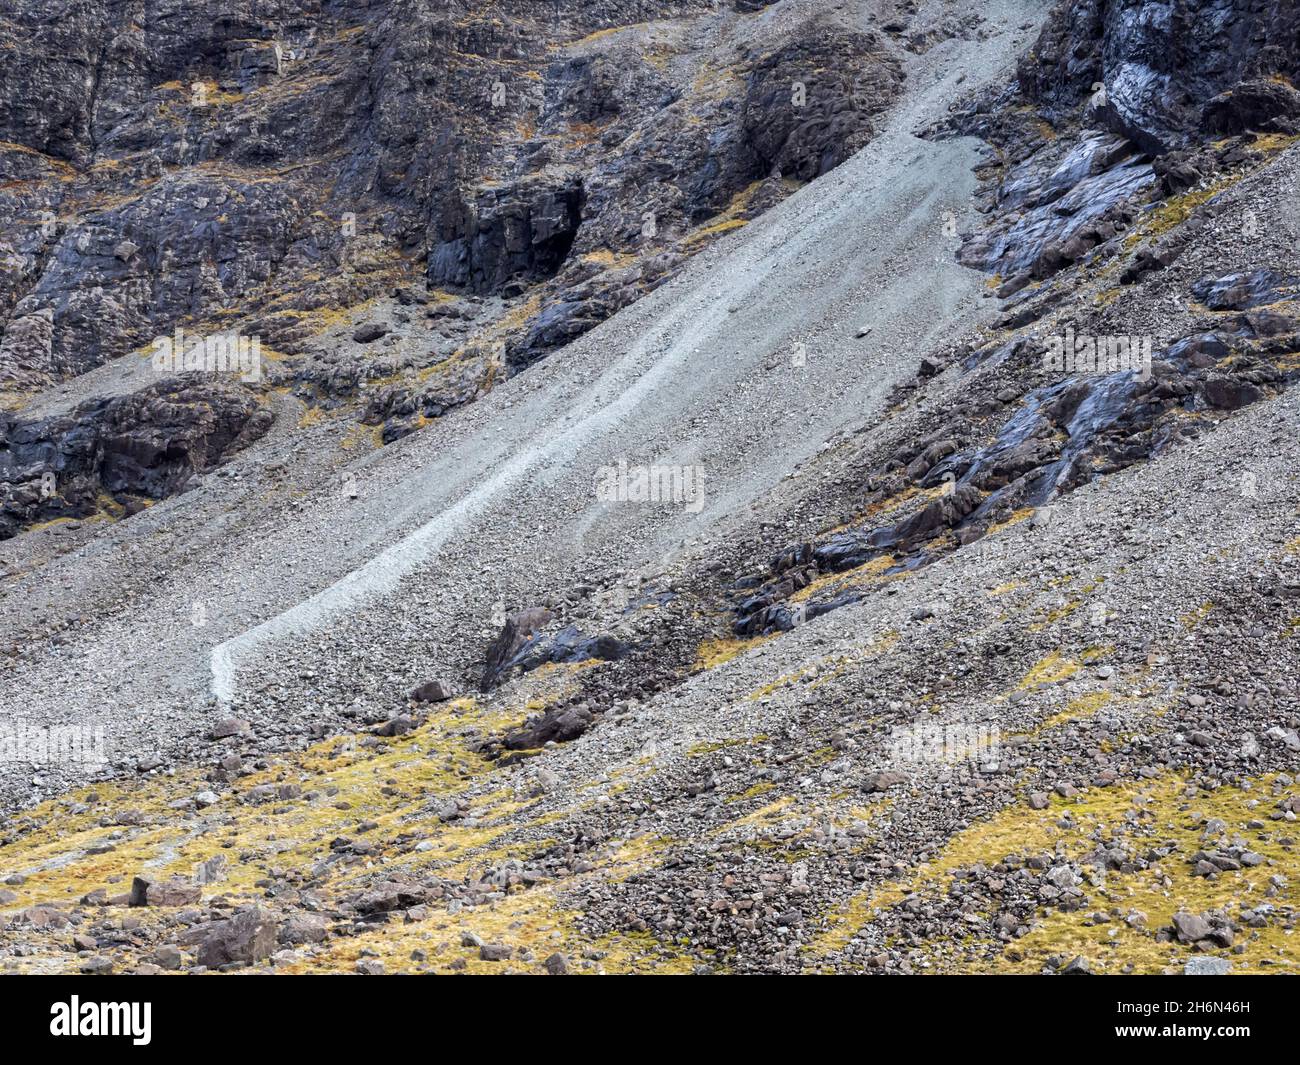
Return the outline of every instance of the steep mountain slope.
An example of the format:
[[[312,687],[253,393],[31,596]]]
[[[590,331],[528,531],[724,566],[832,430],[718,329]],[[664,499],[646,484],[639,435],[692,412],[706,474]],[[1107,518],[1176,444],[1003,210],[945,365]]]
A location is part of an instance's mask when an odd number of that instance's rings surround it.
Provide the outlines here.
[[[399,288],[283,360],[297,393],[184,377],[165,417],[138,386],[160,387],[147,362],[126,354],[50,390],[48,378],[83,366],[24,363],[8,454],[27,448],[31,484],[70,422],[116,475],[186,490],[108,521],[30,529],[5,542],[5,720],[104,729],[109,763],[7,761],[0,774],[12,815],[0,838],[0,947],[13,967],[38,971],[268,966],[284,971],[1259,971],[1294,971],[1300,600],[1300,499],[1294,460],[1300,344],[1294,18],[1285,4],[1036,2],[819,5],[654,5],[650,20],[574,45],[567,31],[634,17],[616,4],[563,5],[561,58],[544,68],[545,102],[574,74],[622,101],[599,145],[550,144],[582,178],[573,243],[497,238],[518,223],[565,227],[564,181],[539,194],[519,163],[530,138],[502,147],[471,208],[427,175],[471,149],[427,127],[448,101],[412,97],[402,42],[426,25],[532,55],[522,12],[369,21],[368,11],[328,13],[392,57],[336,132],[347,153],[264,191],[381,190],[396,240],[423,216],[414,260],[449,301]],[[489,381],[434,407],[342,404],[320,381],[395,372],[383,395],[413,395],[442,373],[404,378],[351,334],[416,338],[420,307],[455,307],[452,343],[503,336]],[[725,53],[759,55],[736,88],[707,106],[684,92],[711,158],[636,148],[666,117],[630,117],[630,57],[664,45],[675,77]],[[647,167],[672,167],[651,208],[694,254],[611,302],[580,262],[640,252],[621,242]],[[82,169],[107,138],[94,91],[79,105],[4,115],[30,149]],[[827,92],[866,77],[873,101],[792,123],[781,102],[794,81],[817,97],[834,48]],[[148,420],[122,427],[126,399],[185,432],[169,451]],[[726,198],[752,180],[767,186],[746,224]],[[357,76],[346,53],[321,49],[332,68],[331,94]],[[342,300],[326,277],[306,286],[330,313]],[[230,126],[228,152],[250,152],[253,135]],[[383,410],[381,440],[355,427]],[[4,338],[40,333],[16,314]],[[643,470],[666,494],[636,492]],[[540,126],[568,112],[543,102]]]

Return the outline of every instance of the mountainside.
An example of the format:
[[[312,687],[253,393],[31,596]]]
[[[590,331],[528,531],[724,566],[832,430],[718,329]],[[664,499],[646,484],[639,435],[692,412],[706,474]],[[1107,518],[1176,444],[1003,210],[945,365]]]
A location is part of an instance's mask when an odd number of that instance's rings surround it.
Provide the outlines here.
[[[24,59],[0,68],[0,603],[0,966],[20,971],[549,972],[1295,972],[1300,791],[1300,493],[1295,461],[1300,367],[1300,8],[1279,0],[920,0],[752,0],[191,4],[20,2],[0,19],[0,46]]]

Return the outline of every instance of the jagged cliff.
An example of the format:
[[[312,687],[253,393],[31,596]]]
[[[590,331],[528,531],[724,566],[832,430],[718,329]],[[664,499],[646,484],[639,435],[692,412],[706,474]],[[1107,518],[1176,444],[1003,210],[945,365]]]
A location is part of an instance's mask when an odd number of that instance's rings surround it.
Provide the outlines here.
[[[229,329],[258,339],[268,366],[262,397],[284,391],[311,408],[345,408],[391,441],[566,343],[673,275],[690,254],[834,166],[862,144],[899,87],[899,63],[878,32],[854,30],[812,10],[775,23],[737,21],[711,3],[611,3],[472,3],[197,5],[76,4],[63,11],[24,5],[0,23],[0,45],[27,58],[0,72],[0,210],[10,222],[0,247],[1,385],[17,411],[31,392],[142,350],[180,325],[197,334]],[[26,483],[33,467],[15,456],[4,473],[24,497],[5,526],[97,512],[80,481],[43,497]],[[200,399],[228,418],[245,400],[216,392]],[[100,485],[121,506],[137,505],[131,485]],[[60,427],[15,427],[7,432],[48,437]],[[792,86],[810,71],[833,72]]]

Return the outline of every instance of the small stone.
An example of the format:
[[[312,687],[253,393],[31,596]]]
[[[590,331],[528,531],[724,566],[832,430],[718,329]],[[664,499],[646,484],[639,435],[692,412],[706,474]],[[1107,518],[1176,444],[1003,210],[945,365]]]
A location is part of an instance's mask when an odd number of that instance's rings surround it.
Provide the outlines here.
[[[569,972],[569,965],[567,957],[561,953],[554,953],[545,960],[544,965],[548,974],[553,975],[567,975]]]
[[[484,961],[501,961],[508,960],[513,954],[513,948],[504,944],[493,944],[485,943],[480,946],[480,959]]]

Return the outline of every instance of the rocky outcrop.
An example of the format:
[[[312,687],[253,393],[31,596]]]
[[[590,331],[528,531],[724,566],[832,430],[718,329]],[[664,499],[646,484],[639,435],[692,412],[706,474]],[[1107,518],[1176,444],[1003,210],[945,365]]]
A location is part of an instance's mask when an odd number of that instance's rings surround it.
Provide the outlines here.
[[[184,379],[166,381],[126,396],[87,402],[66,415],[25,421],[12,415],[0,415],[0,482],[5,492],[0,516],[0,539],[13,535],[28,524],[61,517],[82,518],[107,508],[118,518],[184,489],[192,477],[208,470],[267,431],[273,418],[247,391],[237,386]]]
[[[871,120],[899,91],[899,64],[884,39],[817,13],[775,22],[756,16],[766,4],[717,5],[713,0],[607,0],[586,4],[397,4],[164,4],[141,13],[93,0],[51,23],[27,5],[0,19],[0,47],[21,47],[28,61],[0,72],[0,216],[10,221],[0,239],[0,389],[24,391],[85,372],[173,331],[220,316],[284,355],[274,379],[313,405],[348,407],[393,441],[563,345],[665,280],[688,255],[846,158],[870,136]],[[440,316],[401,331],[407,368],[437,372],[360,397],[365,381],[392,375],[370,351],[342,350],[321,332],[343,310],[398,293],[433,291]],[[649,19],[673,29],[653,47],[643,28]]]
[[[1290,3],[1261,3],[1256,0],[1190,0],[1123,2],[1119,0],[1071,0],[1056,6],[1036,46],[1020,64],[1020,85],[1057,122],[1088,101],[1100,122],[1153,155],[1188,145],[1205,128],[1237,133],[1248,124],[1257,129],[1289,129],[1297,113],[1295,95],[1287,85],[1261,91],[1260,82],[1273,74],[1294,79],[1300,72],[1300,58],[1294,45],[1300,30],[1300,10]]]
[[[581,185],[575,182],[557,187],[544,181],[529,181],[506,190],[484,189],[473,202],[451,206],[451,218],[436,227],[436,240],[429,253],[428,279],[432,285],[465,288],[477,293],[499,291],[509,283],[522,290],[530,282],[550,278],[561,268],[574,242],[581,219],[583,195]]]
[[[552,613],[544,607],[531,607],[508,616],[505,620],[500,633],[487,650],[481,682],[481,691],[489,691],[498,684],[517,656],[540,643],[539,631],[552,620]]]
[[[846,33],[798,41],[759,61],[750,75],[743,117],[745,139],[755,153],[754,173],[759,177],[775,172],[804,181],[813,180],[832,169],[864,144],[872,132],[871,116],[883,110],[897,95],[902,79],[900,64],[886,53],[879,39],[870,35]]]

